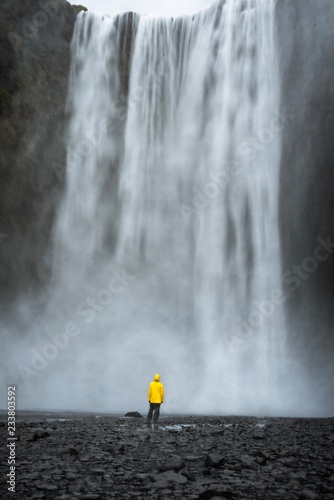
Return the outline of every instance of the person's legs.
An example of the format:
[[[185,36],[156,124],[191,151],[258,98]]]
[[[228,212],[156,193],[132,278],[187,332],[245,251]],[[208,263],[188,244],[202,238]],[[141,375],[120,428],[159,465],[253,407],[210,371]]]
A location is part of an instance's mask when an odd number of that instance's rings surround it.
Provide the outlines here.
[[[157,423],[159,418],[160,412],[160,404],[156,403],[158,404],[155,404],[154,415],[154,422]]]
[[[155,405],[152,403],[150,403],[150,406],[149,411],[147,417],[147,422],[149,423],[152,419],[154,408]]]

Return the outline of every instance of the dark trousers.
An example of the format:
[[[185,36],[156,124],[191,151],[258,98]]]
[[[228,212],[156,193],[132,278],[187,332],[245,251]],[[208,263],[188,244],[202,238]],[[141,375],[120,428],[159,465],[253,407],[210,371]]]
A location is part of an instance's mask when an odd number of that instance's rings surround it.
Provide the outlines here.
[[[150,403],[150,406],[149,411],[147,417],[147,421],[150,422],[153,416],[155,422],[157,423],[159,418],[160,412],[160,403]]]

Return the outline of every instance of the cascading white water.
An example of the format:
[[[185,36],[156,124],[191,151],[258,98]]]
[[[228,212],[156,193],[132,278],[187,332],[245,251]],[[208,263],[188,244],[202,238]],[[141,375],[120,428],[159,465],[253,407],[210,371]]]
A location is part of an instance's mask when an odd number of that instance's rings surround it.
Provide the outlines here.
[[[109,381],[116,379],[123,395],[134,384],[137,395],[153,372],[160,371],[166,380],[173,409],[204,412],[219,411],[241,413],[279,411],[283,404],[278,395],[285,343],[283,308],[271,301],[273,291],[279,286],[281,270],[278,225],[278,208],[280,141],[279,94],[274,27],[274,0],[236,0],[227,2],[221,1],[195,16],[178,18],[123,16],[113,19],[89,13],[79,14],[72,44],[72,67],[68,102],[70,115],[66,190],[55,232],[55,285],[60,297],[65,293],[78,294],[81,289],[97,295],[110,273],[124,269],[134,276],[123,294],[102,310],[90,327],[89,363],[75,362],[78,368],[84,369],[103,353],[102,365]],[[106,389],[105,407],[110,409],[125,406],[118,389]],[[180,383],[185,392],[180,399]]]

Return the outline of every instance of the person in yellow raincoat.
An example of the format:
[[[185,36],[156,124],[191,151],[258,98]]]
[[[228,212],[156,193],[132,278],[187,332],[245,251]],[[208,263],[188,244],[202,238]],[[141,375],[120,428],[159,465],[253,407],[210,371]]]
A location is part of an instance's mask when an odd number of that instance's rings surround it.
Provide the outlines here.
[[[147,417],[147,423],[149,424],[153,418],[155,423],[157,423],[159,418],[160,412],[160,407],[164,400],[164,387],[160,380],[160,375],[156,374],[154,377],[154,381],[150,383],[148,391],[148,401],[150,405],[149,411]]]

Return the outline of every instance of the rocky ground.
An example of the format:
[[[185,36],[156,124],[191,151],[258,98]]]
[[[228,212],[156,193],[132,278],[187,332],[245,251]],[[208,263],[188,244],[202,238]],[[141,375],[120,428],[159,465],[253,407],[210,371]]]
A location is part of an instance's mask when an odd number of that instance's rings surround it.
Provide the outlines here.
[[[216,499],[223,498],[239,500],[254,499],[305,500],[334,499],[334,419],[317,419],[232,417],[162,416],[158,430],[147,427],[145,419],[119,416],[63,415],[28,415],[18,416],[16,427],[16,494],[8,492],[6,483],[2,483],[1,498],[70,500],[81,499],[134,499],[138,500],[155,499]],[[7,434],[4,414],[1,425],[2,449],[6,449],[5,442]],[[7,458],[2,461],[1,470],[2,482],[8,472]]]

